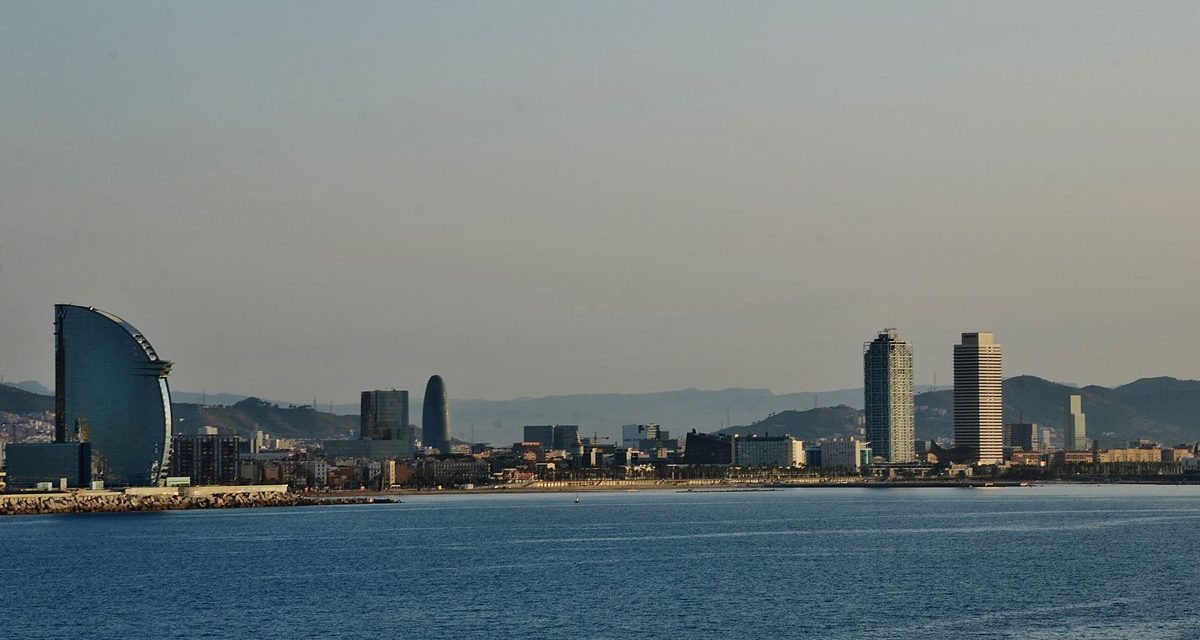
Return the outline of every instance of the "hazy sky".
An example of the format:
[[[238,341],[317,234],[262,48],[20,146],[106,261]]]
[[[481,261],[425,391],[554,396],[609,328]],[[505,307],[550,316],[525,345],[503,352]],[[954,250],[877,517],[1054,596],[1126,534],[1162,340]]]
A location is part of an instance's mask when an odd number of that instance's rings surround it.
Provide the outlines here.
[[[861,385],[861,344],[892,325],[915,344],[918,383],[951,381],[950,351],[960,331],[993,329],[1005,347],[1005,375],[1031,373],[1063,381],[1115,384],[1150,375],[1197,376],[1200,257],[1200,4],[1135,2],[643,2],[0,3],[0,374],[53,382],[52,304],[68,301],[112,310],[140,328],[174,367],[174,389],[252,393],[279,399],[353,401],[361,388],[422,388],[429,374],[441,373],[455,398],[739,387],[789,392]]]

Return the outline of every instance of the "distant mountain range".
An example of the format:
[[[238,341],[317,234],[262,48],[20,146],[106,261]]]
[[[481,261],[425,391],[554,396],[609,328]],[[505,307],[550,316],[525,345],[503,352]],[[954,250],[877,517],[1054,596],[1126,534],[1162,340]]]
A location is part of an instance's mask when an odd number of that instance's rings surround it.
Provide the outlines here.
[[[504,445],[521,439],[523,424],[578,424],[583,435],[617,436],[621,424],[657,423],[679,436],[688,430],[715,431],[721,428],[728,411],[731,423],[746,425],[725,428],[725,432],[791,434],[806,439],[857,433],[860,427],[862,389],[848,389],[819,393],[776,394],[764,389],[730,389],[715,391],[689,390],[644,394],[600,394],[521,398],[505,401],[451,400],[454,437]],[[1082,394],[1089,436],[1110,444],[1143,437],[1171,444],[1200,440],[1200,381],[1169,378],[1149,378],[1111,389],[1097,386],[1077,387],[1030,376],[1019,376],[1005,381],[1005,422],[1030,421],[1060,429],[1067,395]],[[173,409],[181,431],[194,431],[202,425],[216,425],[246,433],[258,427],[281,437],[310,438],[347,437],[357,433],[357,416],[319,412],[308,406],[294,407],[234,394],[209,394],[209,406],[177,401]],[[953,437],[952,390],[943,388],[916,395],[917,435],[922,438]],[[54,398],[5,385],[0,385],[0,412],[21,413],[52,411]],[[420,422],[420,402],[412,403],[411,420]],[[227,406],[216,406],[215,398],[240,398]],[[176,392],[175,400],[190,397]]]
[[[358,432],[358,417],[337,415],[314,411],[309,407],[284,407],[254,398],[248,398],[229,406],[204,406],[188,403],[172,403],[173,416],[176,421],[175,428],[178,433],[194,433],[204,426],[216,426],[247,436],[255,430],[262,429],[276,437],[293,438],[333,438],[356,437]],[[40,414],[54,411],[54,396],[32,393],[3,383],[0,387],[0,412],[22,415]]]
[[[54,391],[39,382],[35,380],[27,380],[19,382],[4,382],[3,384],[35,394],[44,395],[53,395]]]
[[[1143,379],[1114,388],[1091,386],[1081,388],[1026,375],[1004,380],[1004,419],[1006,423],[1031,422],[1061,430],[1066,399],[1071,394],[1082,395],[1089,439],[1100,439],[1102,446],[1118,446],[1131,439],[1146,438],[1169,444],[1200,441],[1200,381],[1164,377]],[[852,435],[860,431],[862,411],[851,407],[840,407],[780,412],[746,426],[726,428],[725,433],[772,435],[790,434],[806,440],[835,435]],[[917,438],[953,437],[953,393],[951,388],[918,394],[915,399]]]

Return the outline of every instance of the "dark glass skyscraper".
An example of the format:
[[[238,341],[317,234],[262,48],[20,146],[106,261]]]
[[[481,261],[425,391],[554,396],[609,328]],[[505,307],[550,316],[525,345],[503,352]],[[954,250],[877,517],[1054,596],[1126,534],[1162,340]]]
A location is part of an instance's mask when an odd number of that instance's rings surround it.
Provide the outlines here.
[[[137,329],[117,316],[94,308],[61,304],[55,306],[56,367],[56,410],[55,439],[59,442],[81,440],[90,442],[93,456],[97,464],[97,477],[109,485],[124,486],[161,485],[167,472],[172,424],[170,392],[167,379],[172,363],[161,359],[151,345]]]
[[[451,445],[451,422],[449,402],[445,384],[440,375],[434,375],[428,381],[424,397],[422,431],[423,446],[428,447],[433,447],[443,454],[449,454]]]
[[[408,390],[385,390],[363,391],[361,395],[360,414],[360,438],[367,440],[391,440],[406,439],[409,420]]]

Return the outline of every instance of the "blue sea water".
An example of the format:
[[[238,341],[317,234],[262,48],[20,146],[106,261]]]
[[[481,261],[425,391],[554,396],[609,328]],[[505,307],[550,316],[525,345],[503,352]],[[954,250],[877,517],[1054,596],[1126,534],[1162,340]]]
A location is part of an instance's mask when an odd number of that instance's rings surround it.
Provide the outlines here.
[[[1005,489],[796,489],[767,492],[687,493],[660,491],[572,495],[474,495],[405,497],[403,504],[0,518],[0,637],[11,638],[633,638],[1200,638],[1200,487],[1043,486]]]

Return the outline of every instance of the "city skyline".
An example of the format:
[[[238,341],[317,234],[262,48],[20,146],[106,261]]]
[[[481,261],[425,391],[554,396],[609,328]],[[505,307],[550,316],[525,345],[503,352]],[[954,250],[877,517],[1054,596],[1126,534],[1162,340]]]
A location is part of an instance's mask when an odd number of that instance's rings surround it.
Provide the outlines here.
[[[756,8],[666,2],[626,7],[536,3],[474,7],[402,5],[260,8],[9,4],[0,9],[0,37],[13,44],[0,59],[4,157],[0,161],[0,357],[7,379],[51,381],[45,309],[62,300],[121,309],[184,363],[171,375],[175,388],[239,391],[295,401],[318,396],[353,404],[360,390],[393,383],[413,389],[432,370],[442,371],[462,399],[738,387],[817,391],[858,386],[857,345],[880,326],[900,326],[921,354],[915,382],[949,381],[952,338],[961,327],[990,326],[1007,338],[1008,371],[1107,387],[1152,375],[1197,378],[1191,359],[1180,357],[1199,303],[1178,294],[1200,275],[1187,243],[1196,236],[1198,87],[1184,82],[1200,49],[1192,7],[1089,4],[883,7],[763,3]]]
[[[827,0],[589,2],[281,1],[193,3],[0,0],[0,515],[3,637],[338,637],[342,636],[684,638],[1186,637],[1199,626],[1190,558],[1199,540],[1200,374],[1193,344],[1200,229],[1200,82],[1200,0],[851,3]]]

